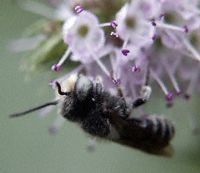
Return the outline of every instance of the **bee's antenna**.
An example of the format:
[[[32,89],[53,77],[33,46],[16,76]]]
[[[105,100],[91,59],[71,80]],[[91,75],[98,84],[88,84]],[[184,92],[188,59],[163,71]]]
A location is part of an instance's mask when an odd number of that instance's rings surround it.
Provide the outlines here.
[[[61,86],[60,86],[59,82],[56,82],[56,85],[58,89],[58,93],[61,95],[69,95],[69,92],[64,92],[61,90]]]
[[[144,85],[147,86],[149,85],[150,77],[150,72],[149,63],[147,66],[146,74],[145,81]]]
[[[34,108],[30,109],[29,110],[18,113],[15,113],[8,116],[11,118],[22,116],[27,114],[41,109],[45,107],[53,105],[57,105],[58,103],[58,101],[54,101],[52,102],[48,102],[44,104]]]

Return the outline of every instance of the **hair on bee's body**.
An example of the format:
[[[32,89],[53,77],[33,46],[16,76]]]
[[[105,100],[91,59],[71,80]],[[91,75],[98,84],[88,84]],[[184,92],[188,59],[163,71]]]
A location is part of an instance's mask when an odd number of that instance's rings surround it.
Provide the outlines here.
[[[160,116],[150,115],[137,118],[131,118],[130,116],[133,109],[142,105],[149,99],[151,90],[150,87],[146,86],[142,89],[144,89],[142,97],[138,98],[132,103],[127,103],[121,95],[119,90],[119,95],[113,95],[109,92],[104,89],[103,85],[100,80],[92,81],[88,77],[81,75],[77,76],[73,76],[63,83],[55,82],[58,90],[58,101],[57,101],[59,112],[64,118],[70,121],[78,123],[81,128],[87,133],[93,136],[110,140],[115,142],[121,144],[140,149],[140,150],[154,154],[166,155],[165,148],[168,147],[171,140],[175,132],[173,123],[167,119]],[[16,114],[20,116],[20,113]]]

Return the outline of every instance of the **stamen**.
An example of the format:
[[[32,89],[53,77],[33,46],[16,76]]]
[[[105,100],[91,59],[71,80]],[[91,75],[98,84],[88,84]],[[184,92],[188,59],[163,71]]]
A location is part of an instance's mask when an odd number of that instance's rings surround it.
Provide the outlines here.
[[[187,39],[183,39],[183,42],[186,47],[188,50],[189,51],[192,53],[194,59],[198,60],[199,62],[200,60],[200,54],[199,53]]]
[[[117,38],[119,37],[119,34],[116,32],[110,32],[112,33],[109,35],[114,36]]]
[[[134,98],[138,97],[136,93],[136,90],[134,86],[135,85],[129,85],[129,88],[131,92],[132,98]],[[130,84],[133,82],[131,80]]]
[[[66,79],[73,74],[77,73],[83,69],[84,67],[83,63],[82,65],[80,65],[76,68],[71,71],[65,75],[61,77],[51,81],[50,82],[49,84],[54,87],[55,85],[56,80],[58,82],[60,82]]]
[[[112,77],[111,80],[112,78],[113,83],[117,86],[121,84],[121,80],[120,79],[116,79]]]
[[[116,29],[118,25],[116,21],[117,20],[113,20],[114,21],[111,21],[110,25],[114,28],[112,29]]]
[[[117,86],[121,84],[121,80],[118,78],[116,76],[113,70],[110,72],[111,78],[113,83]],[[112,61],[111,63],[111,64],[113,68]]]
[[[124,56],[127,56],[130,51],[127,49],[122,49],[121,51]]]
[[[133,65],[131,69],[133,73],[134,72],[140,72],[141,70],[141,68],[135,65]]]
[[[123,50],[127,45],[129,40],[128,36],[124,41],[122,47]]]
[[[99,24],[99,27],[104,27],[111,26],[111,24],[112,23],[109,22],[105,23]]]
[[[156,27],[155,26],[157,25],[154,19],[151,21],[152,26]]]
[[[185,27],[184,25],[184,27],[180,27],[165,23],[157,22],[156,25],[153,25],[153,22],[152,25],[157,27],[162,28],[168,29],[181,32],[186,32],[187,31]]]
[[[78,14],[79,14],[85,9],[80,5],[76,5],[74,8],[75,12]]]
[[[146,75],[145,73],[144,84],[146,86],[148,86],[150,81],[150,71],[149,64],[148,62],[146,69],[146,73],[145,71]],[[149,60],[149,57],[148,58]]]
[[[103,23],[99,24],[99,27],[103,27],[110,26],[110,25],[109,21],[108,23]]]
[[[166,100],[169,102],[171,102],[173,98],[173,93],[172,92],[168,92],[168,94],[166,96]]]
[[[115,72],[114,71],[115,67],[114,69],[114,60],[113,62],[114,59],[112,55],[110,57],[111,68],[113,69],[110,74],[111,74],[111,77],[112,81],[116,87],[118,95],[121,97],[124,97],[124,91],[122,87],[120,86],[121,82],[120,78],[118,77],[117,76]]]
[[[127,54],[130,53],[130,50],[125,48],[127,46],[129,39],[129,37],[127,37],[124,42],[122,46],[122,50],[121,51],[124,56],[125,56],[129,55]]]
[[[164,83],[163,82],[153,70],[150,70],[150,73],[155,80],[157,82],[164,93],[165,94],[165,98],[167,102],[171,102],[173,98],[173,93],[168,91],[168,90]]]
[[[88,50],[93,58],[102,70],[110,79],[111,74],[110,76],[110,74],[109,70],[107,68],[96,55],[92,50],[91,52],[91,48],[90,50],[89,46],[87,46],[88,48]]]
[[[169,70],[170,69],[166,67],[166,66],[165,64],[165,68],[167,72],[167,74],[168,74],[171,81],[173,85],[175,90],[176,90],[176,94],[179,96],[181,93],[181,91],[177,81],[176,80],[174,74]]]
[[[165,16],[165,14],[163,12],[161,15],[160,13],[159,20],[162,20]]]
[[[152,37],[152,39],[154,42],[157,38],[157,35],[155,33]]]
[[[165,98],[167,102],[166,106],[169,108],[173,106],[173,101],[172,103],[173,97],[173,93],[171,92],[169,92],[168,95],[167,94]]]
[[[188,33],[189,31],[188,27],[186,26],[188,25],[184,25],[183,27],[185,31],[185,33]]]
[[[61,68],[58,64],[54,64],[53,66],[52,64],[51,70],[56,71],[56,72],[60,70]]]
[[[61,58],[58,63],[53,65],[51,68],[53,71],[59,71],[60,70],[62,65],[66,60],[71,52],[70,48],[67,49],[67,50]]]
[[[100,24],[99,23],[99,27],[105,27],[110,26],[114,29],[116,29],[118,25],[114,19],[113,21]]]
[[[160,79],[156,73],[152,70],[150,70],[152,77],[154,78],[161,88],[165,95],[168,95],[168,91],[161,79]]]
[[[164,34],[168,35],[166,36],[171,38],[169,39],[172,41],[170,41],[173,45],[174,48],[178,48],[181,46],[179,45],[183,45],[182,44],[180,40],[176,35],[171,32],[167,32]]]
[[[191,96],[195,87],[198,77],[199,74],[197,69],[194,73],[194,75],[191,79],[188,87],[185,95],[184,96],[185,99],[189,99]]]
[[[95,58],[95,60],[105,74],[109,77],[110,77],[110,73],[106,67],[100,60]]]

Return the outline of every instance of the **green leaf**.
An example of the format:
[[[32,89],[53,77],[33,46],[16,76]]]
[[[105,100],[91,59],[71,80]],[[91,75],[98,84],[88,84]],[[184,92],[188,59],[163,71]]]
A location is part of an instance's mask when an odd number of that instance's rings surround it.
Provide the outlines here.
[[[50,62],[57,61],[64,52],[67,47],[64,43],[62,39],[62,37],[61,33],[56,33],[58,34],[53,35],[45,40],[41,43],[39,44],[37,48],[32,51],[30,57],[27,58],[30,58],[31,66],[31,70],[35,70],[36,69],[38,65],[44,65]]]

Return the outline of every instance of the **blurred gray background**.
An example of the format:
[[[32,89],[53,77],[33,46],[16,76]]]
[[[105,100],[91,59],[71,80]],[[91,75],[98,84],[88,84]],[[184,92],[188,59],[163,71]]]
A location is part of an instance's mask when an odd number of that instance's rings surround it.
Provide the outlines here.
[[[199,103],[200,99],[197,97],[188,102],[181,100],[177,100],[173,109],[166,109],[164,103],[163,98],[157,99],[153,99],[149,104],[145,106],[149,113],[155,113],[164,114],[176,122],[177,132],[172,144],[174,146],[175,154],[172,158],[167,158],[149,155],[142,152],[109,142],[101,142],[97,144],[96,151],[92,153],[86,152],[86,147],[88,142],[88,138],[81,130],[71,123],[67,122],[57,135],[53,136],[48,133],[48,126],[55,120],[56,109],[47,118],[38,118],[37,113],[18,119],[9,119],[8,114],[17,111],[23,110],[29,107],[37,105],[53,98],[53,94],[51,89],[48,85],[48,74],[36,74],[31,81],[25,82],[25,74],[19,70],[21,54],[14,54],[8,51],[7,46],[10,41],[16,38],[20,38],[22,31],[33,22],[41,17],[22,11],[16,4],[14,0],[0,0],[0,108],[1,112],[0,117],[0,173],[80,173],[120,173],[124,172],[129,173],[154,173],[158,172],[167,173],[171,172],[192,173],[200,173],[200,135],[192,135],[191,123],[194,121],[200,126],[200,110]],[[193,121],[192,115],[197,118]]]

